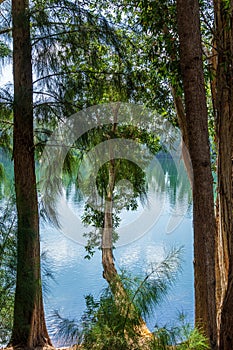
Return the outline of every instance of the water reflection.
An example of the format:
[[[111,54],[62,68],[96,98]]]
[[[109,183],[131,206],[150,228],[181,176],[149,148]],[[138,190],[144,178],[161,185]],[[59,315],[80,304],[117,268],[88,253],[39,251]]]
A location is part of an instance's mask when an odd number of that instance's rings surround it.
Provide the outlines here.
[[[183,311],[187,314],[187,318],[191,323],[193,319],[193,286],[192,247],[192,203],[189,183],[182,161],[178,162],[181,168],[177,170],[177,166],[171,158],[160,154],[157,160],[162,171],[156,171],[158,167],[151,170],[151,181],[154,185],[153,190],[149,194],[149,202],[155,203],[160,212],[150,229],[137,240],[131,240],[129,244],[122,244],[117,246],[114,252],[117,268],[126,270],[133,274],[142,275],[151,263],[160,261],[165,256],[165,251],[174,246],[184,246],[183,271],[167,298],[155,311],[154,316],[147,320],[151,330],[157,324],[169,323],[176,318],[178,311]],[[48,253],[48,257],[54,267],[56,283],[51,287],[52,292],[46,296],[46,314],[48,319],[52,314],[54,310],[59,310],[63,317],[80,318],[85,308],[84,296],[91,293],[98,298],[102,289],[108,285],[102,277],[101,254],[98,250],[90,261],[84,259],[86,252],[84,248],[65,236],[57,230],[47,225],[42,228],[42,246]],[[121,226],[122,230],[136,220],[140,217],[145,209],[140,204],[136,212],[121,212]],[[69,197],[74,211],[81,211],[82,206],[72,190]],[[52,332],[52,325],[50,321],[49,326]],[[141,228],[145,223],[141,220]],[[152,214],[155,207],[151,206]]]

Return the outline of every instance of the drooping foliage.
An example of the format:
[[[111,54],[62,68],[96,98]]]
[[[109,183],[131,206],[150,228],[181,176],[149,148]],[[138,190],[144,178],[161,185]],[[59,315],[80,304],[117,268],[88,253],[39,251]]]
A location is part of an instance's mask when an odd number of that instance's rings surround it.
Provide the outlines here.
[[[0,211],[0,344],[5,345],[9,342],[9,338],[12,327],[13,321],[13,312],[14,294],[15,288],[16,266],[16,215],[14,201],[12,197],[11,199],[1,200]]]
[[[110,347],[114,347],[118,349],[144,349],[145,347],[149,349],[155,349],[149,345],[154,336],[142,338],[138,328],[140,324],[141,317],[150,315],[165,296],[172,285],[180,268],[182,248],[171,250],[163,260],[151,267],[144,276],[136,277],[130,276],[123,272],[119,276],[127,293],[127,300],[122,300],[120,304],[116,300],[109,287],[103,291],[99,300],[95,300],[92,295],[86,296],[86,310],[79,322],[62,317],[56,311],[57,327],[57,334],[60,339],[64,339],[65,342],[78,343],[82,342],[84,349],[107,349]],[[132,302],[135,305],[134,314],[130,311]]]
[[[39,161],[45,143],[51,134],[58,121],[83,108],[94,104],[118,100],[145,103],[156,108],[161,114],[177,125],[177,118],[173,104],[176,97],[182,102],[182,89],[179,60],[179,44],[176,25],[176,1],[130,2],[126,1],[110,2],[89,2],[81,1],[35,0],[30,2],[31,35],[33,52],[34,93],[35,147]],[[201,1],[201,27],[203,35],[203,47],[204,69],[208,98],[209,126],[213,141],[215,133],[213,128],[215,121],[212,111],[216,109],[214,95],[216,91],[214,58],[217,54],[210,43],[213,33],[213,9],[209,1]],[[11,113],[13,102],[11,86],[1,88],[1,108],[0,117],[1,129],[0,146],[11,149],[11,130],[12,126]],[[1,3],[0,55],[3,63],[11,53],[11,35],[10,2],[6,0]],[[73,175],[77,169],[76,165],[80,160],[80,149],[70,151],[64,164],[64,170],[67,175],[65,185],[69,184],[67,193],[72,186],[75,176],[71,181],[69,175],[73,168]],[[98,173],[98,186],[101,194],[106,194],[107,174],[108,164],[105,164]],[[136,168],[130,175],[135,179],[135,173],[139,175],[134,184],[136,189],[135,196],[144,191],[142,178]],[[102,226],[103,219],[87,207],[87,217],[83,220],[96,221]],[[129,204],[121,202],[122,207],[135,208],[137,202],[133,201]],[[229,2],[226,0],[222,13],[230,13]],[[118,161],[117,165],[121,164],[123,172],[128,166],[128,162]],[[116,195],[120,197],[125,186],[121,187]],[[3,166],[0,166],[0,177],[4,178]],[[1,196],[7,188],[5,184],[1,189]],[[213,106],[209,96],[212,88]],[[119,223],[116,217],[114,225]],[[208,86],[208,78],[212,84]]]

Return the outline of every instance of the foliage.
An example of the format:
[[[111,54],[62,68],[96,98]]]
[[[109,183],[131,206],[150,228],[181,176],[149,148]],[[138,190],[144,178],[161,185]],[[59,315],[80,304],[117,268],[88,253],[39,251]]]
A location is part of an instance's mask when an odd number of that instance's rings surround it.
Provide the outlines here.
[[[9,48],[4,42],[0,41],[0,57],[3,58],[7,57],[9,56],[11,52]]]
[[[109,287],[103,291],[99,300],[95,300],[92,295],[86,296],[86,309],[79,323],[74,319],[70,320],[60,316],[56,310],[54,317],[57,321],[56,326],[57,329],[56,336],[66,344],[82,344],[82,348],[88,350],[94,349],[99,350],[119,349],[126,350],[136,349],[161,350],[175,349],[180,350],[200,350],[209,349],[207,341],[202,334],[188,323],[186,323],[185,316],[181,313],[175,325],[169,328],[166,324],[164,327],[156,326],[150,337],[143,335],[136,331],[142,316],[149,315],[165,296],[171,285],[175,282],[175,278],[179,264],[180,254],[180,249],[173,249],[162,262],[152,268],[150,272],[143,278],[133,277],[123,273],[119,276],[128,294],[130,302],[134,303],[136,312],[133,317],[129,317],[127,310],[128,300],[121,300],[120,305],[114,298]],[[125,308],[126,312],[124,314],[121,308]]]
[[[56,312],[55,316],[58,318],[57,335],[63,338],[65,342],[75,342],[82,343],[84,349],[126,349],[137,349],[142,348],[146,343],[141,344],[143,335],[137,330],[143,316],[147,316],[153,312],[155,306],[158,305],[165,296],[171,286],[174,282],[177,271],[180,267],[181,249],[173,249],[164,259],[163,261],[152,267],[145,277],[136,278],[124,273],[118,276],[127,292],[127,300],[121,298],[115,299],[109,287],[104,290],[99,300],[95,300],[92,295],[86,296],[86,310],[79,324],[74,320],[70,320],[63,318]],[[135,306],[133,315],[131,304]]]
[[[170,84],[178,86],[178,93],[182,93],[179,68],[178,42],[175,24],[175,10],[174,1],[132,2],[121,1],[115,15],[109,8],[109,2],[101,3],[97,7],[94,1],[88,4],[84,1],[33,0],[30,7],[33,53],[33,61],[35,74],[34,89],[35,100],[34,111],[37,119],[36,144],[38,159],[43,150],[44,144],[54,128],[58,119],[90,105],[119,99],[146,103],[157,108],[160,113],[176,122],[170,88]],[[96,308],[98,316],[95,323],[94,333],[90,333],[90,340],[98,336],[100,348],[127,348],[127,340],[118,335],[118,327],[123,321],[111,295],[107,293],[95,308],[94,299],[86,300],[90,315]],[[137,209],[136,197],[146,195],[146,185],[141,170],[124,160],[118,160],[115,165],[121,169],[117,175],[118,182],[128,174],[128,180],[134,184],[134,197],[130,200],[118,201],[119,206],[113,216],[114,229],[120,224],[117,214],[121,208]],[[133,279],[129,294],[136,304],[138,309],[148,313],[161,293],[166,291],[166,283],[160,285],[159,291],[154,290],[149,277],[144,281]],[[125,136],[140,140],[141,144],[146,144],[155,154],[158,150],[158,140],[152,140],[150,135],[143,131],[118,128]],[[63,169],[67,176],[64,180],[71,186],[68,174],[74,174],[77,170],[80,159],[80,147],[75,151],[71,150],[68,154]],[[83,221],[89,224],[94,223],[98,228],[103,228],[103,213],[87,205]],[[97,181],[98,189],[103,198],[106,193],[107,183],[108,162],[99,171]],[[11,120],[9,109],[1,131],[0,143],[10,146],[9,131]],[[0,56],[4,57],[10,54],[7,44],[9,37],[0,43]],[[92,248],[98,244],[100,238],[98,234],[92,237],[87,248],[89,255],[93,252]],[[8,90],[4,88],[2,98],[11,108],[12,100]],[[101,142],[101,137],[91,135],[92,147]],[[118,185],[115,192],[115,199],[120,199],[123,188]],[[103,326],[109,311],[115,317]],[[4,177],[3,167],[0,167],[0,176]],[[90,145],[86,144],[83,151],[87,151]],[[108,334],[107,341],[101,334]],[[145,299],[145,291],[149,293]],[[103,308],[103,314],[98,312]],[[125,21],[126,25],[121,25]],[[145,285],[145,290],[141,292]]]
[[[0,202],[0,340],[0,344],[4,345],[8,342],[12,326],[13,320],[13,311],[14,295],[16,272],[16,220],[15,207],[13,198]]]
[[[9,186],[11,181],[12,182],[13,177],[13,173],[12,169],[13,167],[11,162],[10,159],[12,155],[12,151],[13,147],[12,148],[13,141],[12,143],[13,125],[13,119],[12,110],[3,104],[0,103],[0,167],[2,168],[0,172],[0,180],[4,182],[5,186],[5,190],[7,181]]]
[[[9,340],[13,322],[13,314],[14,296],[16,272],[16,221],[16,216],[15,199],[13,194],[13,163],[11,159],[12,151],[12,113],[10,109],[1,104],[0,109],[0,345],[6,345]]]
[[[113,234],[113,244],[118,239],[117,230],[119,226],[120,222],[119,214],[124,207],[127,210],[137,210],[139,198],[144,205],[146,203],[147,195],[147,184],[144,171],[132,161],[125,159],[114,159],[114,164],[109,161],[98,167],[98,159],[90,159],[90,166],[93,166],[93,162],[97,162],[95,167],[99,169],[96,179],[96,184],[99,195],[101,199],[100,204],[95,198],[94,192],[92,187],[90,188],[88,180],[86,182],[87,186],[85,191],[86,197],[82,199],[86,202],[82,219],[84,225],[91,225],[95,227],[95,230],[84,234],[88,239],[86,249],[88,253],[86,258],[90,258],[94,253],[94,248],[101,245],[102,230],[104,226],[104,209],[106,202],[106,198],[109,185],[109,170],[112,164],[114,169],[113,202],[112,222]],[[84,154],[95,145],[110,139],[121,138],[132,139],[145,146],[155,155],[161,148],[158,137],[151,133],[132,126],[126,126],[118,124],[114,134],[111,130],[112,126],[109,125],[97,130],[92,130],[88,135],[84,135],[83,143],[79,141],[79,146]],[[146,167],[148,160],[146,155],[141,152],[139,156],[143,161]],[[129,187],[129,182],[132,187],[132,192]],[[82,176],[79,171],[79,177]],[[78,182],[75,183],[78,187]],[[116,150],[114,148],[113,154]],[[111,157],[115,158],[112,154]],[[83,175],[84,179],[86,174]]]
[[[3,201],[11,196],[13,187],[13,162],[10,160],[9,155],[5,147],[2,149],[0,144],[0,201],[2,200]],[[0,137],[0,142],[4,140]]]
[[[70,115],[77,111],[89,105],[96,104],[102,98],[107,86],[114,85],[114,81],[118,74],[113,74],[112,80],[107,78],[112,76],[108,69],[109,68],[108,61],[120,52],[120,40],[116,31],[106,20],[103,16],[97,16],[92,13],[84,1],[71,1],[67,0],[59,1],[52,0],[47,2],[35,1],[31,10],[32,32],[32,36],[34,64],[37,74],[37,78],[34,82],[34,92],[36,97],[35,110],[35,115],[40,119],[49,121],[55,116],[59,118],[65,115]]]
[[[13,322],[14,294],[15,292],[16,275],[17,245],[16,230],[17,232],[16,217],[15,198],[12,196],[0,201],[0,345],[6,345],[10,339]],[[50,280],[56,281],[52,272],[53,268],[50,261],[47,260],[46,252],[41,253],[41,265],[43,280],[43,294],[45,295],[50,292]]]
[[[85,107],[103,102],[118,100],[125,101],[135,94],[136,90],[134,86],[140,84],[132,79],[135,70],[128,56],[128,47],[132,47],[130,37],[122,29],[118,28],[105,18],[103,14],[96,14],[94,10],[93,1],[88,2],[75,0],[51,0],[47,1],[39,0],[30,1],[29,13],[31,25],[32,59],[34,78],[33,86],[34,100],[34,115],[41,129],[42,134],[46,124],[53,128],[58,120],[72,114]],[[11,28],[11,13],[10,2],[6,1],[2,5],[0,17],[0,26]],[[0,90],[2,103],[12,106],[11,92],[4,88]],[[1,33],[2,45],[6,45],[11,39],[10,33]]]
[[[178,318],[175,326],[171,327],[166,326],[162,327],[156,327],[153,333],[153,338],[151,342],[151,350],[166,350],[170,349],[183,350],[202,350],[209,349],[209,346],[207,340],[203,335],[198,329],[194,328],[188,323],[187,323],[185,319],[185,315],[181,313]]]

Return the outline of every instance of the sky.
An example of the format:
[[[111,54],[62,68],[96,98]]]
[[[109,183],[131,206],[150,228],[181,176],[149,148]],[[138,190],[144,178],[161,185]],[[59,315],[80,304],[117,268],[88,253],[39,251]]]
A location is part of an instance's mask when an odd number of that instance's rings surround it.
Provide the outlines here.
[[[9,82],[12,82],[13,80],[12,66],[13,65],[10,64],[6,65],[3,69],[2,67],[2,71],[0,75],[0,86],[1,86]]]

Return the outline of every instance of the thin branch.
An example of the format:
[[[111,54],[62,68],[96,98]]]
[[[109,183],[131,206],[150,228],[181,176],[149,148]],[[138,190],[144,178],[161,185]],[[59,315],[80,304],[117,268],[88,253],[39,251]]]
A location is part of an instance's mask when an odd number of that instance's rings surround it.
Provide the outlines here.
[[[57,33],[51,34],[45,35],[47,36],[38,37],[34,38],[34,42],[33,40],[32,45],[33,46],[40,41],[46,39],[58,36],[62,36],[62,35],[75,33],[80,32],[80,28],[76,29],[78,30],[65,31]]]
[[[199,11],[201,12],[201,15],[203,19],[203,21],[210,32],[214,37],[215,35],[216,34],[214,29],[213,26],[210,25],[211,21],[213,24],[214,20],[209,16],[208,20],[206,16],[206,15],[203,11]]]
[[[8,33],[12,31],[12,27],[8,28],[6,28],[2,30],[0,30],[0,35],[3,34],[4,34]],[[1,1],[2,0],[0,0],[0,1]]]
[[[54,95],[51,94],[47,92],[39,91],[33,91],[34,94],[39,94],[47,96],[52,98],[58,101],[61,101],[61,99],[60,99]]]
[[[58,114],[56,114],[57,111],[53,109],[64,104],[64,102],[60,100],[61,101],[57,100],[59,101],[55,101],[51,102],[51,101],[34,104],[33,109],[36,109],[41,107],[46,106],[58,117]],[[73,101],[75,102],[69,102],[69,106],[77,108],[82,108],[83,106],[82,104],[78,104],[78,101]],[[60,120],[60,117],[59,118]]]
[[[56,143],[52,144],[51,143],[47,144],[47,141],[41,141],[34,144],[34,148],[35,148],[41,145],[46,145],[48,147],[53,147],[57,148],[58,147],[66,149],[72,149],[81,151],[84,150],[80,147],[75,146],[67,145],[64,143],[58,143],[60,144]],[[45,131],[44,133],[46,134]],[[43,133],[42,131],[41,133]]]
[[[0,14],[3,18],[7,24],[7,26],[11,27],[10,26],[11,21],[9,20],[8,19],[3,13],[3,12],[4,11],[0,12]],[[3,1],[4,1],[5,0],[3,0]],[[1,3],[0,2],[0,4],[1,4]]]
[[[34,84],[42,80],[56,76],[68,75],[73,74],[81,73],[90,74],[109,75],[127,75],[127,74],[123,72],[107,71],[101,71],[83,70],[78,70],[74,71],[62,72],[50,74],[46,76],[39,78],[32,83]]]
[[[70,72],[63,72],[53,73],[43,77],[39,78],[33,82],[33,84],[37,83],[42,80],[50,78],[57,76],[67,75],[74,74],[79,72],[83,72],[81,71],[72,72],[74,71],[68,71]]]
[[[8,105],[9,103],[12,104],[13,103],[12,99],[4,97],[5,96],[1,96],[0,100],[0,104],[7,104],[7,102],[3,102],[2,100],[8,101]]]
[[[8,124],[12,126],[13,126],[13,122],[8,121],[4,120],[1,120],[0,118],[0,123],[7,124]]]
[[[52,102],[47,102],[35,103],[33,106],[34,109],[38,107],[44,106],[48,106],[52,108],[53,107],[58,105],[62,103],[58,101],[54,101]]]
[[[142,287],[146,282],[155,272],[155,271],[153,268],[152,271],[148,274],[147,274],[136,290],[133,296],[133,297],[128,304],[125,318],[124,319],[124,325],[123,329],[125,329],[126,323],[131,309],[134,301],[137,295],[140,291]]]
[[[6,245],[7,245],[7,240],[9,237],[15,224],[16,218],[16,216],[14,216],[13,220],[12,220],[6,236],[5,239],[4,243],[0,246],[0,255],[1,257],[3,253]],[[1,266],[1,262],[0,260],[0,264]]]

